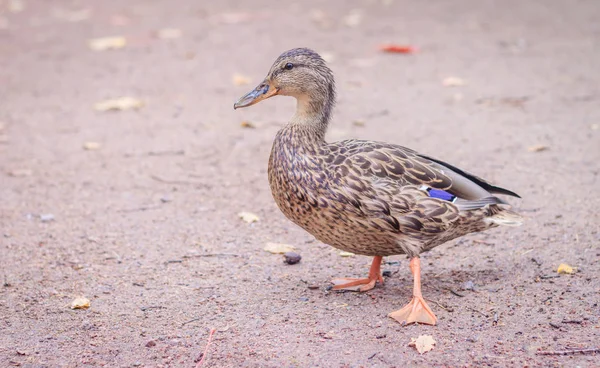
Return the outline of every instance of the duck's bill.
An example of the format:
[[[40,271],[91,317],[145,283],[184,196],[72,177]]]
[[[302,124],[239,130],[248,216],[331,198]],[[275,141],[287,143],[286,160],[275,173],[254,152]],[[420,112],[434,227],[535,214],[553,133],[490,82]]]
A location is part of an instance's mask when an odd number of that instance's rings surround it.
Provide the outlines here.
[[[248,93],[239,99],[234,105],[234,109],[246,107],[253,105],[261,101],[271,97],[278,94],[278,89],[272,86],[268,82],[263,82],[253,90]]]

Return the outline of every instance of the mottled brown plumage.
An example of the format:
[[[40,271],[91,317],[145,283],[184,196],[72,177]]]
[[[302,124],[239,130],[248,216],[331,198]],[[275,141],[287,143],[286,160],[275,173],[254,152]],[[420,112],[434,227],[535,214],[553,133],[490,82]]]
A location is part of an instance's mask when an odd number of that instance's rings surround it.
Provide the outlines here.
[[[457,237],[501,225],[520,225],[520,216],[509,210],[509,205],[492,194],[517,195],[507,190],[492,185],[455,167],[398,145],[361,140],[347,140],[328,144],[324,139],[335,100],[335,87],[332,73],[320,56],[311,50],[302,48],[285,52],[275,61],[264,82],[237,102],[235,107],[245,107],[277,94],[293,96],[298,100],[297,110],[290,122],[276,135],[269,162],[269,181],[274,199],[285,216],[323,242],[339,249],[363,255],[378,256],[405,254],[414,259],[414,270],[419,269],[418,258],[419,254]],[[425,323],[436,322],[432,312],[431,316],[420,321]],[[367,283],[359,279],[341,287]],[[376,280],[370,277],[368,286],[363,291],[373,286]],[[435,193],[450,197],[446,199],[435,198]],[[375,261],[371,272],[380,270]]]

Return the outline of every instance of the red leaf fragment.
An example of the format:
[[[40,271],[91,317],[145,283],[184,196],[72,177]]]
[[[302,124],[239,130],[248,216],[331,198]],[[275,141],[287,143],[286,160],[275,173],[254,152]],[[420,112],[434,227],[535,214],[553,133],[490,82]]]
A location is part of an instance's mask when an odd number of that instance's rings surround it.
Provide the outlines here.
[[[384,52],[392,53],[411,54],[416,52],[416,48],[412,46],[406,45],[386,44],[388,45],[384,45],[380,46],[380,50]]]

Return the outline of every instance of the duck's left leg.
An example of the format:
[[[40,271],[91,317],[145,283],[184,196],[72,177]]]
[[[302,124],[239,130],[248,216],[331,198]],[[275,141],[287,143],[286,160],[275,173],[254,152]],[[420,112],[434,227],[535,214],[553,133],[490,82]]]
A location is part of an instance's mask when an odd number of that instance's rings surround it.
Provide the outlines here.
[[[436,325],[437,318],[424,300],[421,291],[421,277],[420,257],[413,257],[410,262],[410,268],[414,278],[414,282],[413,297],[410,303],[401,309],[391,313],[388,316],[403,324],[419,323],[432,325]]]
[[[381,272],[380,268],[383,257],[381,256],[375,256],[370,269],[368,278],[361,279],[349,278],[342,278],[331,280],[334,285],[333,290],[342,290],[359,291],[364,292],[373,289],[378,280],[382,285],[384,281]]]

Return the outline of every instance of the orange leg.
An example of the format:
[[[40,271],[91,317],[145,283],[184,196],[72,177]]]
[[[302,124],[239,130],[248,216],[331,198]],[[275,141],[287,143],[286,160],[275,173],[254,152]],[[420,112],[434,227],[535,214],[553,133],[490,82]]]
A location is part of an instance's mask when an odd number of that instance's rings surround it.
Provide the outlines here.
[[[364,292],[373,289],[378,280],[382,285],[384,281],[381,273],[380,268],[383,257],[381,256],[375,256],[370,269],[368,278],[361,279],[349,278],[343,278],[331,280],[334,284],[333,290],[342,290],[359,291]]]
[[[424,300],[421,291],[421,277],[420,257],[413,257],[410,262],[410,268],[414,278],[414,282],[413,297],[410,303],[399,310],[391,313],[388,316],[403,324],[419,323],[432,325],[436,325],[437,318]]]

